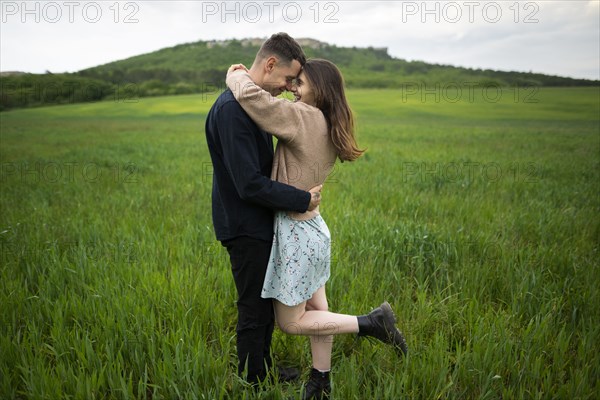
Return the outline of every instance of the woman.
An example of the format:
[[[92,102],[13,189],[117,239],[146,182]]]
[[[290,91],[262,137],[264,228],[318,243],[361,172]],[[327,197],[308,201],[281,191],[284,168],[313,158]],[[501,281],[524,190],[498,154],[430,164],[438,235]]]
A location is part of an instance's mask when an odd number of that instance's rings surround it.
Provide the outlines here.
[[[310,336],[313,362],[310,378],[304,389],[304,399],[327,398],[330,391],[330,375],[333,334],[357,333],[361,336],[371,336],[394,346],[404,354],[408,353],[404,336],[395,326],[395,317],[387,301],[367,315],[357,317],[329,312],[324,286],[330,275],[330,231],[317,210],[300,214],[276,212],[273,245],[262,292],[262,298],[273,298],[276,321],[281,330],[289,334]],[[356,160],[363,152],[356,147],[353,117],[345,96],[343,78],[335,65],[327,60],[313,59],[307,61],[297,79],[288,85],[295,97],[295,102],[273,97],[253,82],[242,64],[231,65],[227,77],[227,84],[242,107],[259,128],[275,135],[278,139],[271,178],[306,190],[322,184],[332,170],[337,157],[343,162]]]

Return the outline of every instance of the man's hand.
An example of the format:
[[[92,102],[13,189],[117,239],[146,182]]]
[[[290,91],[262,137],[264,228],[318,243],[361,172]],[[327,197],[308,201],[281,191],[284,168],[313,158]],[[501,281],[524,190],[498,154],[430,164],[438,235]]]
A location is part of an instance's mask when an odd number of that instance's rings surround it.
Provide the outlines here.
[[[313,210],[320,204],[321,200],[321,192],[323,185],[319,185],[309,190],[309,193],[311,193],[311,197],[309,205],[307,211],[311,211]]]

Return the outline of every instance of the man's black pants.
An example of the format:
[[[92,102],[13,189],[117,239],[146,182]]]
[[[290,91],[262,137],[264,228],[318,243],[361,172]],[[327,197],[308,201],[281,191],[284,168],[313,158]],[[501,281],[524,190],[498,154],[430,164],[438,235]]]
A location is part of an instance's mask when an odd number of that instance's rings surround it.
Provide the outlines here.
[[[243,236],[223,242],[230,256],[233,276],[238,294],[237,306],[238,310],[237,334],[238,372],[241,377],[247,362],[247,381],[254,383],[265,378],[267,371],[271,366],[270,348],[274,324],[274,316],[272,300],[260,297],[271,249],[273,243]]]

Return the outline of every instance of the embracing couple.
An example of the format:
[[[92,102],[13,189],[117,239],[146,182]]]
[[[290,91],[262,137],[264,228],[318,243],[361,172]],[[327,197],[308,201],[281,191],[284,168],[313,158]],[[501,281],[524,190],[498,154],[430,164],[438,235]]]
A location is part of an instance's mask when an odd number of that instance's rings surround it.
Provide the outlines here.
[[[274,323],[286,334],[310,336],[313,365],[308,383],[303,388],[303,399],[328,398],[331,388],[329,377],[333,335],[350,333],[374,337],[396,348],[400,354],[407,354],[405,338],[395,325],[395,317],[387,301],[367,315],[355,316],[329,312],[324,286],[330,275],[330,232],[319,212],[321,186],[338,158],[342,161],[353,161],[363,154],[355,142],[353,116],[346,99],[341,73],[333,63],[319,59],[307,60],[299,44],[287,34],[279,33],[271,36],[262,46],[249,70],[241,64],[233,64],[227,74],[227,89],[217,98],[206,119],[206,138],[213,165],[212,214],[216,237],[227,249],[238,294],[237,351],[239,361],[238,373],[252,383],[263,380],[271,367],[270,346]],[[286,90],[294,93],[295,101],[274,97]],[[282,379],[291,378],[288,369],[275,375]],[[271,134],[279,139],[275,152]]]

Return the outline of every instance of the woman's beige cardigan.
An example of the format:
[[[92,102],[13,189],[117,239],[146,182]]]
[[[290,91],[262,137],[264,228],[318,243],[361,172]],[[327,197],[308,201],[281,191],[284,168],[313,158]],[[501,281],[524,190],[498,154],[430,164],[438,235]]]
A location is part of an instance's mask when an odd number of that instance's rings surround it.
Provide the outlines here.
[[[243,109],[261,130],[268,132],[277,137],[278,141],[275,153],[271,179],[296,187],[303,190],[308,190],[323,183],[333,168],[337,157],[337,152],[332,142],[325,117],[319,109],[302,102],[292,102],[286,99],[276,98],[255,84],[247,72],[239,70],[228,75],[226,82]],[[319,214],[319,208],[302,214],[296,213],[289,213],[294,219],[307,220]]]

